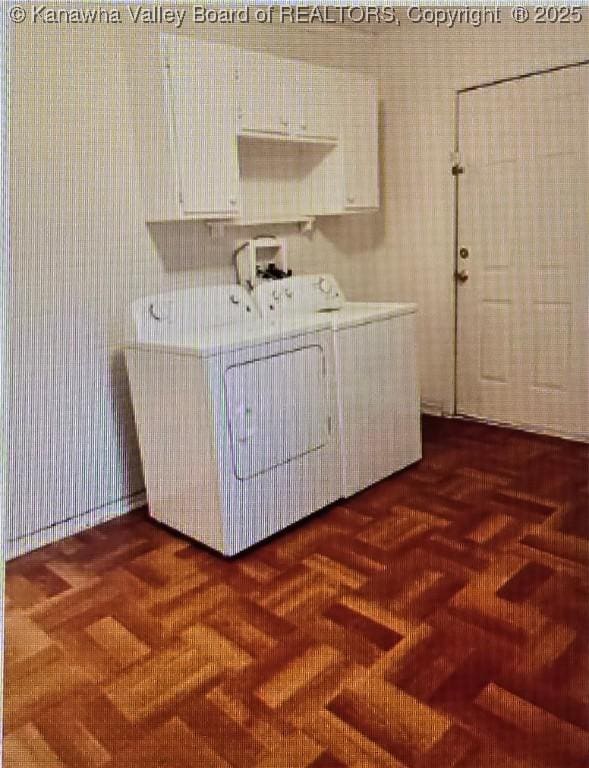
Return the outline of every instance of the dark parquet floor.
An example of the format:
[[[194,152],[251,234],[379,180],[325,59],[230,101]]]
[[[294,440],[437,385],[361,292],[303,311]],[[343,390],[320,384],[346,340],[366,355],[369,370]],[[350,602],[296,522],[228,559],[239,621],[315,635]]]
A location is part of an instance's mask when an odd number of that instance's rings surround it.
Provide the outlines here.
[[[151,522],[143,512],[133,513],[10,562],[7,567],[4,716],[5,768],[95,768],[223,768],[399,768],[580,768],[589,764],[589,446],[461,421],[425,418],[423,461],[229,561]]]

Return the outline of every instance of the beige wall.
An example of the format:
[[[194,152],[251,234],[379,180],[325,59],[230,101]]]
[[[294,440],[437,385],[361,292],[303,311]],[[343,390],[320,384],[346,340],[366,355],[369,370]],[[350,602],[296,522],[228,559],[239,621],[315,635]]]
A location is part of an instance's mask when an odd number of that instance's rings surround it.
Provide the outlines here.
[[[143,213],[150,154],[158,151],[148,140],[150,111],[158,109],[154,33],[144,26],[34,27],[27,23],[11,27],[10,118],[11,209],[10,294],[10,418],[12,433],[8,538],[72,517],[76,520],[11,548],[13,552],[44,541],[128,508],[143,485],[120,346],[124,333],[126,307],[135,297],[187,284],[232,280],[229,252],[245,232],[213,242],[202,224],[146,226]],[[382,211],[378,214],[324,219],[311,237],[286,229],[292,265],[296,271],[333,270],[351,298],[417,300],[421,309],[421,361],[423,398],[432,409],[451,411],[453,387],[453,187],[449,157],[454,141],[454,95],[457,88],[504,76],[587,57],[587,24],[580,28],[537,30],[528,26],[512,36],[507,29],[438,31],[406,25],[374,37],[354,28],[216,27],[200,32],[210,37],[345,68],[359,67],[379,77],[382,97]]]

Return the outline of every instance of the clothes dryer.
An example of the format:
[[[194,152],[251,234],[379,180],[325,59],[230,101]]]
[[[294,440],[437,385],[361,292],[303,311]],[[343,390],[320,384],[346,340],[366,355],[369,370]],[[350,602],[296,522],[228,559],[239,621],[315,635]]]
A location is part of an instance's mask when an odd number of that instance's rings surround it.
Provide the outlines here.
[[[341,491],[341,467],[333,337],[328,318],[317,314],[312,322],[303,317],[261,318],[254,303],[242,287],[227,285],[193,289],[139,299],[132,306],[135,336],[125,350],[151,516],[226,555],[233,555],[338,499]]]

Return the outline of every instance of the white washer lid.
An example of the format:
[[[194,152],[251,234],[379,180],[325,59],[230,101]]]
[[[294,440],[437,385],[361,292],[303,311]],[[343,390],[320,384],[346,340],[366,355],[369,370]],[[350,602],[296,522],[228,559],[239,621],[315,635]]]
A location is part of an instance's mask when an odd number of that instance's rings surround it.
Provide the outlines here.
[[[325,314],[329,317],[334,330],[341,328],[370,323],[371,322],[380,321],[399,316],[416,313],[418,309],[417,304],[413,303],[394,303],[388,302],[384,303],[370,302],[346,302],[340,309]]]

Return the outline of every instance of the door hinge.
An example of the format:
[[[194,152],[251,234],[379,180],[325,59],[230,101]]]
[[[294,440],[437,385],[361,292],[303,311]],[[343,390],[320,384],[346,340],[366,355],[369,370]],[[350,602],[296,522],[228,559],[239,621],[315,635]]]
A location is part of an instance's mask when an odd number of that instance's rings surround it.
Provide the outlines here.
[[[457,176],[463,174],[464,172],[464,167],[459,163],[455,163],[452,167],[451,171],[453,176]]]

